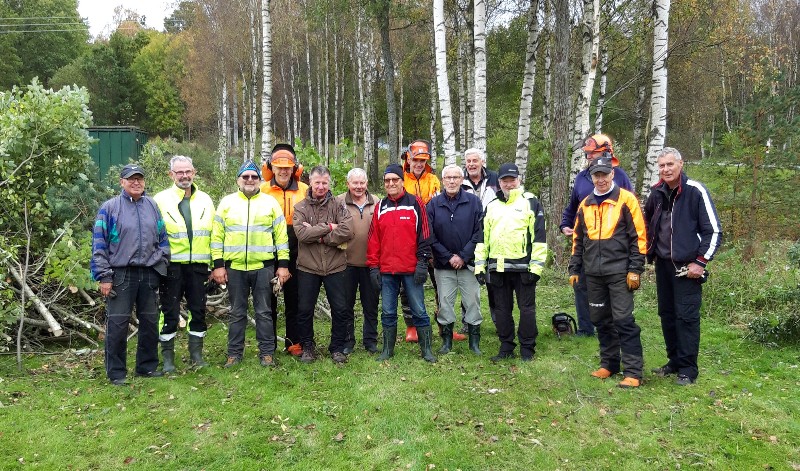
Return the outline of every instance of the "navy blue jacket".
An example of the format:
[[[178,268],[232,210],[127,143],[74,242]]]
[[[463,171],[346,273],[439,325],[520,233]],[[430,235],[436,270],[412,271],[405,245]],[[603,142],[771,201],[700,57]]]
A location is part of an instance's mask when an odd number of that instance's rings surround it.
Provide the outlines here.
[[[446,192],[442,192],[429,201],[426,208],[433,238],[432,249],[435,269],[453,269],[449,262],[453,254],[458,255],[464,262],[466,267],[472,267],[474,263],[474,254],[476,245],[483,240],[483,206],[481,201],[476,195],[466,192],[462,187],[453,199],[447,196]]]
[[[574,227],[578,208],[583,200],[594,191],[594,185],[590,176],[588,169],[584,169],[576,176],[569,203],[565,208],[562,214],[562,220],[560,226],[561,230],[565,227]],[[619,167],[615,166],[613,179],[617,186],[634,193],[633,187],[627,174]]]
[[[680,184],[672,206],[671,249],[673,262],[682,264],[694,262],[704,267],[713,257],[722,242],[722,233],[720,221],[708,191],[701,183],[687,178],[686,174],[682,172]],[[644,208],[647,231],[647,260],[652,262],[655,257],[656,238],[660,232],[659,226],[662,210],[669,202],[671,192],[667,184],[661,179],[652,189]]]

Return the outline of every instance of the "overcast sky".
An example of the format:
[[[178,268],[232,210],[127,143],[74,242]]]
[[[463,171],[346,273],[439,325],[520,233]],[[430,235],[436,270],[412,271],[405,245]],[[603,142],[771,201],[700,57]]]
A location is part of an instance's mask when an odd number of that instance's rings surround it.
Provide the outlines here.
[[[88,18],[91,36],[95,37],[99,34],[110,35],[115,7],[121,5],[126,8],[145,16],[147,26],[160,31],[163,30],[163,19],[174,10],[173,6],[178,4],[180,0],[78,0],[78,10],[81,17]]]

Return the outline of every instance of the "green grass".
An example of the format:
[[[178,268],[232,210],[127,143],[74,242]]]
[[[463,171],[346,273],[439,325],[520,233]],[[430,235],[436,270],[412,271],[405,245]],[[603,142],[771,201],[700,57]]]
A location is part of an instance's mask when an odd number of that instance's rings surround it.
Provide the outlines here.
[[[417,345],[399,343],[394,360],[381,364],[359,348],[344,367],[335,366],[327,355],[309,366],[279,353],[280,368],[270,371],[258,365],[253,330],[248,331],[245,361],[232,371],[219,368],[225,357],[225,325],[214,323],[207,338],[206,357],[215,366],[190,373],[178,362],[180,374],[166,379],[133,379],[127,387],[111,387],[105,378],[101,353],[81,357],[73,354],[26,356],[24,373],[18,373],[12,355],[0,356],[0,469],[172,469],[421,470],[612,469],[800,469],[800,428],[798,398],[800,351],[795,347],[772,349],[744,340],[741,331],[722,323],[724,313],[703,319],[699,383],[683,388],[648,372],[665,361],[651,278],[636,296],[636,315],[642,329],[646,371],[645,384],[636,391],[616,388],[619,377],[603,381],[588,376],[597,366],[597,341],[572,337],[558,341],[549,328],[550,314],[562,310],[573,312],[571,294],[564,279],[552,277],[542,281],[537,292],[539,339],[534,362],[511,361],[495,365],[488,361],[499,345],[490,319],[483,326],[482,358],[469,353],[465,342],[456,342],[455,350],[431,366],[420,359]],[[325,346],[329,323],[316,323],[318,343]],[[176,349],[184,361],[187,357],[186,339],[182,336]]]

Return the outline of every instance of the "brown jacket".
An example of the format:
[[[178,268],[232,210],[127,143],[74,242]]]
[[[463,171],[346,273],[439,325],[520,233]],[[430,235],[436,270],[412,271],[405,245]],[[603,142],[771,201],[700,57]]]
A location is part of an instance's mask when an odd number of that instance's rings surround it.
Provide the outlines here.
[[[380,199],[368,192],[366,194],[367,199],[362,211],[358,206],[354,204],[351,195],[349,191],[337,196],[337,198],[349,211],[353,219],[353,227],[354,237],[348,244],[346,252],[348,265],[359,267],[366,267],[366,256],[368,235],[370,226],[375,208]]]
[[[314,199],[309,188],[306,198],[294,205],[293,223],[299,244],[297,263],[298,269],[310,273],[323,276],[343,271],[346,267],[347,261],[345,251],[346,245],[353,237],[353,219],[349,211],[329,192],[325,198],[321,200]],[[336,229],[331,230],[331,224],[337,224]]]

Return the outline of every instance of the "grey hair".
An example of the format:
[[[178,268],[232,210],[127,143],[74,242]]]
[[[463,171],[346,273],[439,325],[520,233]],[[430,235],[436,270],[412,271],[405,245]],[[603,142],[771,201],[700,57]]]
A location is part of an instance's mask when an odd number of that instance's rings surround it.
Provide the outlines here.
[[[445,166],[442,170],[442,175],[441,173],[443,180],[445,173],[449,170],[458,170],[460,174],[460,175],[463,179],[465,177],[463,168],[455,164],[450,164]]]
[[[192,158],[185,156],[179,155],[175,155],[170,159],[169,164],[170,171],[174,170],[174,164],[178,162],[188,162],[194,169]]]
[[[318,165],[314,167],[313,167],[309,173],[309,178],[310,178],[316,175],[321,176],[331,176],[330,171],[326,166],[322,165]]]
[[[668,156],[668,155],[672,155],[674,156],[676,160],[682,161],[682,157],[680,153],[676,148],[670,147],[665,147],[657,154],[657,159]]]
[[[366,181],[367,177],[367,174],[365,170],[361,168],[356,168],[349,170],[346,176],[346,181],[348,181],[349,182],[352,178],[359,177],[363,177]]]
[[[484,152],[480,149],[478,148],[471,148],[469,149],[468,149],[464,152],[464,156],[465,160],[468,155],[472,155],[474,154],[479,156],[484,164],[486,163],[486,156]]]

